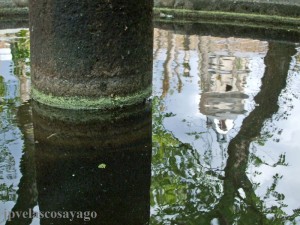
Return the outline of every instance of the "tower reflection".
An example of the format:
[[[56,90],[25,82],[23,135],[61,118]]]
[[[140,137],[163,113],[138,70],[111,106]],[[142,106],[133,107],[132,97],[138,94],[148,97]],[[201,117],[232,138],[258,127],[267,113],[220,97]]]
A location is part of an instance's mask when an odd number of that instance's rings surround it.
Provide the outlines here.
[[[202,58],[201,75],[201,88],[203,92],[201,96],[200,107],[200,112],[207,117],[207,127],[212,127],[215,131],[217,135],[217,141],[220,143],[227,142],[227,134],[234,126],[234,122],[239,115],[243,115],[246,111],[245,102],[248,99],[249,95],[253,95],[254,91],[249,89],[259,89],[259,86],[261,77],[257,76],[253,71],[253,64],[256,58],[265,57],[268,49],[267,43],[262,41],[249,39],[235,38],[223,38],[206,36],[202,36],[201,41],[199,46]]]

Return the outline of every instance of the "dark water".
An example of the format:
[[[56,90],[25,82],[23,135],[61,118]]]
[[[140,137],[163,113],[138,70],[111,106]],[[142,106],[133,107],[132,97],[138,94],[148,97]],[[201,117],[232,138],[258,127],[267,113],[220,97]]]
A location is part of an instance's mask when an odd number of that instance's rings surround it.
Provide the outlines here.
[[[274,36],[242,36],[232,30],[232,35],[219,35],[218,29],[210,25],[213,33],[180,30],[158,25],[154,33],[153,92],[152,101],[143,106],[106,114],[97,111],[83,112],[72,112],[49,108],[30,101],[29,37],[27,29],[9,30],[0,30],[0,192],[0,224],[122,224],[126,225],[161,224],[179,225],[184,224],[300,224],[300,182],[296,175],[300,172],[300,121],[299,117],[300,111],[300,45],[287,35],[274,40]],[[25,212],[39,214],[40,218],[31,218],[39,216],[17,215]],[[77,213],[73,217],[70,212]],[[11,218],[7,215],[12,211]]]

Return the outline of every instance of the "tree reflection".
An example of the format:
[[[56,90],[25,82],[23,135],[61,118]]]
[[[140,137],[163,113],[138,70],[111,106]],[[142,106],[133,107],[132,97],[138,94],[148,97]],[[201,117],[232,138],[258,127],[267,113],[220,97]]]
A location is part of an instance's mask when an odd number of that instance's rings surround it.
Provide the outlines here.
[[[287,215],[284,211],[285,204],[283,203],[284,195],[276,191],[277,185],[282,176],[278,174],[273,175],[273,182],[262,200],[255,192],[257,184],[251,182],[247,175],[247,169],[250,161],[256,160],[257,165],[265,162],[250,153],[251,143],[258,140],[262,143],[272,136],[261,133],[265,121],[278,111],[279,107],[277,102],[282,91],[286,86],[286,81],[291,59],[296,52],[294,45],[270,42],[269,50],[265,59],[266,70],[262,82],[261,90],[254,99],[258,106],[244,120],[239,132],[230,142],[228,148],[228,157],[224,173],[209,170],[201,166],[199,162],[200,155],[191,145],[182,143],[163,128],[162,121],[166,115],[155,112],[154,117],[154,143],[152,197],[152,224],[209,224],[213,221],[217,224],[225,225],[238,224],[282,224],[288,221],[295,224],[295,219],[300,215],[298,209],[291,215]],[[264,200],[271,196],[276,199],[278,205],[267,206]],[[271,166],[287,165],[284,154]]]
[[[12,59],[14,63],[14,74],[21,77],[22,76],[30,76],[29,68],[30,64],[30,50],[29,31],[27,30],[21,30],[16,34],[17,40],[11,44],[12,58]]]
[[[26,102],[18,108],[17,112],[18,124],[19,127],[22,132],[24,140],[23,151],[23,155],[21,161],[20,167],[22,175],[21,179],[19,184],[17,193],[18,197],[14,206],[11,211],[14,212],[27,212],[34,207],[37,203],[37,196],[38,196],[36,184],[36,170],[34,140],[32,118],[32,111],[30,103]],[[32,223],[32,218],[19,217],[6,222],[7,225],[17,225],[21,224],[24,225]]]
[[[277,103],[279,95],[286,85],[286,80],[291,58],[295,53],[294,45],[291,45],[270,43],[269,47],[269,51],[265,59],[266,69],[262,84],[261,90],[254,100],[258,105],[243,122],[241,129],[236,137],[232,139],[229,144],[227,165],[225,169],[224,190],[224,194],[216,208],[221,222],[221,224],[233,224],[237,219],[244,224],[281,224],[286,220],[294,219],[297,213],[290,217],[286,217],[281,209],[284,205],[277,207],[266,208],[263,202],[256,196],[255,191],[246,173],[249,157],[249,149],[251,142],[259,137],[265,120],[269,118],[278,111],[279,107]],[[278,178],[279,180],[281,176],[274,176],[273,188],[269,188],[269,192],[274,192]],[[238,195],[240,187],[244,190],[245,194],[244,198]],[[271,219],[267,219],[267,214],[273,214]],[[241,202],[237,205],[236,197]],[[281,195],[277,195],[277,199],[280,200]]]

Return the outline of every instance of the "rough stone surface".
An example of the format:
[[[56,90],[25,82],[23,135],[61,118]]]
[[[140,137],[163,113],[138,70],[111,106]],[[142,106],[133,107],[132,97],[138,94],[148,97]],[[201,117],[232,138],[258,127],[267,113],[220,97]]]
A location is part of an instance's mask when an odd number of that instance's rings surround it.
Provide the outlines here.
[[[110,1],[78,1],[65,0],[61,1],[49,0],[31,0],[30,5],[31,56],[32,83],[34,88],[44,94],[59,97],[84,97],[93,100],[104,97],[109,98],[124,97],[134,95],[150,87],[152,83],[152,42],[153,38],[152,19],[152,1],[148,0],[135,2],[135,0],[123,1],[116,0]]]
[[[193,1],[187,0],[155,0],[154,3],[155,7],[160,7],[177,8],[194,9]]]
[[[29,4],[29,0],[12,0],[14,4],[18,7],[28,7]]]
[[[300,17],[300,0],[155,0],[154,5],[156,7],[161,7],[181,9],[189,9],[211,11],[222,11],[229,12],[248,13],[252,13],[274,15],[289,16]]]
[[[4,7],[2,8],[7,7],[28,7],[29,3],[29,0],[0,0],[0,6],[1,8]]]
[[[11,23],[12,21],[21,20],[28,20],[28,7],[19,7],[11,0],[0,0],[0,29],[4,29],[2,28],[6,26],[2,24],[4,23],[8,24]],[[19,0],[21,1],[27,1],[29,0]],[[20,1],[18,0],[14,0],[15,1]],[[8,27],[10,28],[9,24]]]
[[[1,8],[8,7],[13,7],[14,5],[11,0],[0,0],[0,6]]]
[[[154,27],[159,29],[168,30],[176,33],[177,34],[187,35],[208,36],[212,36],[228,38],[234,34],[234,37],[239,38],[246,38],[257,39],[263,41],[274,41],[288,43],[295,43],[299,42],[300,38],[300,33],[298,29],[296,24],[290,27],[286,27],[286,29],[276,29],[276,26],[266,27],[268,26],[245,26],[245,22],[242,26],[237,26],[234,24],[227,25],[214,23],[213,27],[210,23],[182,23],[170,22],[166,23],[166,21],[154,21]]]

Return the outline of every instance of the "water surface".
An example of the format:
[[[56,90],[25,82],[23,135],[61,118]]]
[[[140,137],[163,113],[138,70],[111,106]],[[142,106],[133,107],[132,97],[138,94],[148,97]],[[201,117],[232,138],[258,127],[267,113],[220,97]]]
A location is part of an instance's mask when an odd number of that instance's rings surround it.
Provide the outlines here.
[[[300,100],[300,46],[289,38],[282,40],[260,36],[234,35],[220,35],[213,26],[210,33],[172,29],[168,26],[157,26],[154,30],[153,67],[153,89],[152,104],[105,114],[96,111],[84,112],[74,112],[49,108],[30,101],[29,35],[27,29],[0,30],[0,127],[0,224],[138,224],[252,224],[300,224],[300,206],[299,181],[296,176],[300,171],[299,126]],[[71,221],[67,218],[12,218],[7,222],[7,212],[30,211],[38,212],[97,212],[97,219],[86,215]]]

